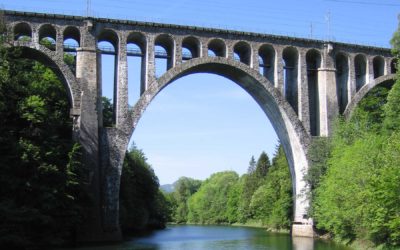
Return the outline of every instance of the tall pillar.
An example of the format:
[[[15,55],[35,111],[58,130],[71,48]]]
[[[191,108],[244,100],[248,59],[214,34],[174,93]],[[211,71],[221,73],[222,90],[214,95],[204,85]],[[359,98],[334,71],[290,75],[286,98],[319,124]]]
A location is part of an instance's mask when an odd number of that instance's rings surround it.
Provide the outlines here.
[[[257,48],[254,44],[252,47],[252,49],[251,62],[250,67],[254,69],[255,71],[259,72],[260,70],[259,63],[260,65],[259,61],[258,46]]]
[[[275,82],[275,88],[276,88],[280,91],[283,96],[285,96],[284,83],[284,64],[282,55],[283,51],[283,48],[280,47],[276,49],[275,66],[276,73]]]
[[[349,58],[349,69],[348,94],[348,103],[351,103],[352,98],[355,96],[356,92],[356,82],[355,63],[355,57],[354,55],[350,55]]]
[[[334,59],[332,55],[333,45],[329,43],[324,45],[323,62],[322,67],[318,70],[319,88],[319,99],[320,121],[320,136],[327,136],[331,135],[333,123],[339,113],[338,106],[337,98],[336,81],[336,70],[334,67]]]
[[[310,119],[309,100],[308,85],[307,70],[306,55],[306,51],[301,50],[299,54],[298,79],[298,112],[299,118],[302,122],[305,129],[309,134],[310,132]]]
[[[155,82],[156,77],[155,74],[156,74],[155,69],[155,51],[154,40],[154,36],[149,36],[146,48],[146,59],[147,63],[146,70],[147,82],[146,80],[145,90],[147,90],[153,82]]]
[[[82,43],[81,47],[77,49],[76,75],[81,85],[82,92],[81,99],[81,112],[79,125],[78,139],[82,147],[83,153],[83,162],[88,172],[87,174],[88,178],[87,190],[92,198],[90,212],[87,217],[78,230],[78,241],[100,241],[102,236],[101,209],[100,178],[99,151],[99,122],[101,122],[101,104],[98,97],[101,93],[99,86],[99,69],[100,65],[99,56],[96,49],[95,39],[91,33],[92,22],[87,22],[82,30]]]
[[[116,102],[116,127],[121,129],[128,117],[128,67],[126,50],[127,48],[126,40],[123,36],[120,40],[119,45],[117,57],[116,59],[117,63],[117,90],[115,104]]]

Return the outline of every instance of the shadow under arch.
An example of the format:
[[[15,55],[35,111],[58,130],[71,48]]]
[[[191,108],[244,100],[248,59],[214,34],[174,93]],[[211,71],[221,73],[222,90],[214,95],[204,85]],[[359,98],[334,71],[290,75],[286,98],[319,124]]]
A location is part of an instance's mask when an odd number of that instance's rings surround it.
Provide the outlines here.
[[[176,80],[184,76],[197,73],[207,73],[216,74],[228,78],[243,88],[248,93],[252,96],[270,120],[282,144],[288,160],[292,179],[294,199],[294,221],[304,223],[307,221],[306,210],[309,204],[307,198],[303,195],[299,195],[306,191],[306,186],[303,177],[308,168],[308,164],[306,156],[310,138],[293,109],[290,105],[273,85],[264,77],[258,72],[239,62],[229,59],[221,57],[206,57],[204,58],[195,58],[168,71],[157,80],[153,82],[143,94],[133,109],[130,124],[132,130],[128,133],[130,139],[137,124],[145,110],[158,93],[159,93],[167,86]]]
[[[387,75],[381,76],[375,79],[370,83],[363,86],[355,95],[347,106],[343,114],[346,119],[350,118],[352,115],[354,111],[360,102],[374,87],[379,86],[383,86],[387,85],[389,86],[393,85],[396,80],[396,74],[391,74]]]

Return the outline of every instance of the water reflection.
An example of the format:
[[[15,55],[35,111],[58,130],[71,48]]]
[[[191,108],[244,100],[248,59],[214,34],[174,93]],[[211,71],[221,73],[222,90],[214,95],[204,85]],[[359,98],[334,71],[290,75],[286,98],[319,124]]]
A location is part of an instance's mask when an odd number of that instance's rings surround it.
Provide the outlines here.
[[[140,237],[132,238],[124,242],[115,245],[78,248],[80,250],[175,250],[230,250],[234,249],[243,250],[330,250],[348,250],[350,249],[328,242],[316,240],[309,238],[297,237],[292,239],[288,234],[269,233],[262,229],[241,227],[217,226],[203,226],[181,225],[179,226],[170,226],[164,230],[156,231],[148,235]]]

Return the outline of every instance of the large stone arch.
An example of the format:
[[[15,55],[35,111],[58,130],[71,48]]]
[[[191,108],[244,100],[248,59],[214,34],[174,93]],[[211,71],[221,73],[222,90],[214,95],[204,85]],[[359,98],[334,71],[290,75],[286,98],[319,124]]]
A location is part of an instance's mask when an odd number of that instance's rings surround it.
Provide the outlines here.
[[[133,109],[130,123],[132,127],[129,136],[131,136],[144,111],[156,95],[172,82],[184,76],[196,73],[213,73],[227,78],[235,82],[251,95],[260,106],[270,120],[282,144],[288,159],[292,178],[295,210],[294,213],[294,221],[301,224],[309,223],[306,215],[309,202],[304,194],[306,187],[303,176],[308,168],[308,164],[306,156],[310,138],[293,109],[277,89],[264,77],[260,73],[241,63],[233,60],[221,57],[205,57],[203,58],[196,58],[169,70],[157,80],[155,80],[143,94]]]
[[[59,55],[54,51],[49,50],[49,49],[42,45],[38,45],[34,46],[34,44],[30,42],[19,42],[15,42],[15,46],[20,48],[21,52],[20,57],[37,61],[52,69],[52,70],[57,76],[61,81],[67,91],[67,94],[71,108],[75,113],[73,115],[81,115],[75,112],[81,110],[80,109],[81,93],[81,87],[76,78],[69,67],[64,63],[63,57]]]
[[[392,84],[393,84],[396,79],[396,74],[390,74],[388,75],[380,76],[373,81],[368,84],[364,85],[355,95],[347,106],[344,112],[344,117],[349,118],[352,114],[355,109],[358,105],[361,100],[375,87],[379,85]]]

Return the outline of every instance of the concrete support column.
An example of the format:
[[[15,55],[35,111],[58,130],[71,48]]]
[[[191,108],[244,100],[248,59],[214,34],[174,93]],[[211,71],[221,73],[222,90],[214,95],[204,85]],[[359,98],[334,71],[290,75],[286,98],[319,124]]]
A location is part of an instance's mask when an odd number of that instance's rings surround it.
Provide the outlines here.
[[[61,33],[59,29],[57,29],[56,36],[56,54],[59,56],[63,56],[61,57],[65,56],[63,54],[64,51],[63,50],[63,43],[64,37],[62,31]]]
[[[355,59],[354,55],[350,55],[349,58],[349,69],[348,94],[348,102],[349,104],[354,96],[355,96],[356,92],[356,84],[355,65]]]
[[[310,132],[310,123],[309,96],[308,87],[307,68],[306,55],[306,51],[300,51],[299,55],[298,70],[299,70],[298,75],[298,112],[299,118],[302,122],[305,129],[309,134]]]
[[[275,70],[276,70],[275,84],[275,88],[276,88],[280,91],[283,96],[285,96],[284,81],[284,64],[282,55],[283,51],[283,48],[279,47],[276,50]]]
[[[175,41],[175,66],[179,66],[183,61],[182,60],[182,52],[183,54],[182,47],[182,38],[180,37],[178,37],[174,39]]]
[[[208,40],[204,39],[201,39],[200,56],[201,57],[208,57]]]
[[[225,57],[232,60],[235,60],[234,55],[234,50],[233,45],[232,43],[228,43],[228,42],[227,40],[226,49],[226,53]]]
[[[147,88],[148,84],[148,56],[149,56],[147,52],[148,50],[148,43],[149,45],[148,39],[146,39],[146,43],[141,48],[142,52],[141,67],[140,88],[140,95],[142,95]]]
[[[32,25],[32,45],[33,43],[38,50],[39,48],[39,31],[37,25]]]
[[[254,70],[258,72],[260,71],[259,62],[258,47],[255,47],[253,44],[252,48],[252,52],[251,61],[250,67],[254,69]]]
[[[367,63],[366,68],[367,66],[366,75],[366,83],[364,84],[368,84],[374,81],[374,73],[373,62],[373,58],[372,56],[370,57],[367,56],[366,63]]]
[[[384,75],[387,75],[391,74],[391,58],[386,58],[388,57],[384,58],[385,65],[384,66]]]
[[[155,81],[156,77],[155,76],[155,51],[154,40],[154,36],[149,36],[145,54],[147,63],[146,70],[147,81],[146,82],[143,90],[141,91],[142,93],[149,88],[151,84]]]
[[[92,207],[87,217],[78,230],[78,241],[100,241],[102,237],[102,222],[101,203],[100,180],[99,140],[99,123],[101,123],[101,105],[99,96],[101,96],[101,90],[98,83],[100,74],[99,69],[100,62],[96,47],[82,47],[77,49],[77,59],[76,74],[81,84],[82,93],[81,106],[81,113],[78,124],[79,128],[77,137],[83,149],[83,163],[88,170],[87,176],[89,177],[87,186],[87,190],[92,196],[91,205]]]
[[[338,108],[337,96],[336,83],[336,70],[334,67],[334,58],[331,53],[333,49],[333,45],[328,43],[324,45],[323,61],[322,68],[320,68],[318,72],[319,90],[320,130],[320,136],[328,136],[331,134],[333,122],[339,113]]]
[[[118,53],[116,60],[117,62],[117,70],[116,75],[117,73],[116,102],[115,100],[116,106],[115,110],[116,112],[116,127],[120,129],[125,130],[123,127],[128,117],[128,67],[126,49],[127,51],[127,46],[125,37],[121,37],[119,44]]]

